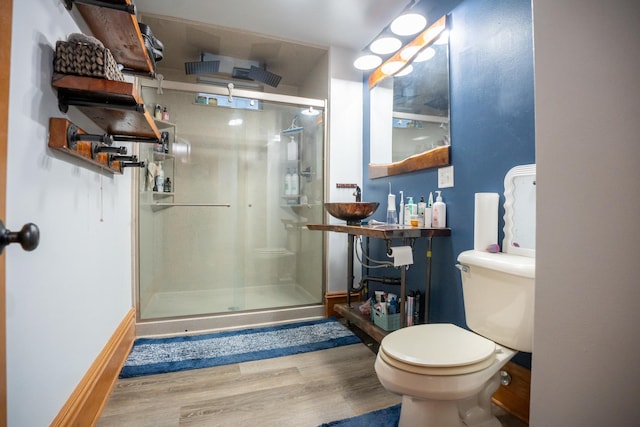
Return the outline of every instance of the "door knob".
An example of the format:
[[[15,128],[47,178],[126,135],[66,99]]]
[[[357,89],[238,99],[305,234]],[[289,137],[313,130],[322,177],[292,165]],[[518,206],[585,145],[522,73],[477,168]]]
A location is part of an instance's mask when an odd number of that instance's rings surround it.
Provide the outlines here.
[[[37,248],[39,241],[39,229],[35,224],[31,223],[25,224],[19,232],[13,232],[5,228],[4,224],[0,220],[0,255],[5,247],[6,246],[11,243],[19,243],[25,251],[31,251]]]

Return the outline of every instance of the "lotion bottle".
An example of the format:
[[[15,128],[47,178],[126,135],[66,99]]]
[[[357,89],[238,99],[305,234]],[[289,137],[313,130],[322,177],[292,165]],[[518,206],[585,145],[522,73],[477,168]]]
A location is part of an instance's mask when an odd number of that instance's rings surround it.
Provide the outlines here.
[[[287,158],[289,161],[293,161],[297,160],[298,156],[298,149],[296,141],[294,136],[290,136],[290,140],[287,144]]]
[[[446,228],[446,205],[443,201],[441,194],[441,191],[436,191],[437,194],[436,201],[433,205],[432,220],[433,228]]]
[[[425,227],[425,219],[426,203],[424,199],[424,196],[421,196],[420,200],[417,206],[418,224],[419,227]]]
[[[290,188],[290,194],[293,195],[299,195],[299,176],[296,168],[293,172],[291,175]]]

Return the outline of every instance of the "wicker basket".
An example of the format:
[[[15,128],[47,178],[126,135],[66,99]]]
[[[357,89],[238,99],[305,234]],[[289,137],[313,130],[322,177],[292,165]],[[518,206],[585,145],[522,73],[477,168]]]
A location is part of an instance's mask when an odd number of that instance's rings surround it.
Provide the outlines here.
[[[58,41],[56,44],[56,51],[54,61],[54,71],[59,73],[93,77],[119,81],[124,81],[124,76],[119,69],[118,66],[109,49],[94,44],[78,43],[72,43],[64,41]]]

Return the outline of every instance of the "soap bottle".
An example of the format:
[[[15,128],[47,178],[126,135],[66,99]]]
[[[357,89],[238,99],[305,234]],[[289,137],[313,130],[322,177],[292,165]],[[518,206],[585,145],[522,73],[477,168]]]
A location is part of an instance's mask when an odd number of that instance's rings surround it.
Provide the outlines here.
[[[407,198],[407,202],[405,205],[404,210],[405,208],[404,217],[404,225],[411,225],[411,217],[413,214],[413,212],[415,205],[414,205],[412,196],[408,196]]]
[[[158,103],[155,107],[154,116],[155,119],[160,120],[162,119],[162,108]]]
[[[169,121],[169,113],[167,109],[167,107],[164,107],[162,114],[162,116],[161,116],[163,121]]]
[[[171,181],[169,177],[167,177],[164,183],[164,189],[163,189],[165,193],[169,193],[172,191],[171,186],[172,188],[172,184]]]
[[[432,220],[433,228],[446,228],[446,205],[443,201],[441,194],[441,191],[436,191],[437,194],[436,201],[433,205],[433,210],[432,214],[433,216]]]

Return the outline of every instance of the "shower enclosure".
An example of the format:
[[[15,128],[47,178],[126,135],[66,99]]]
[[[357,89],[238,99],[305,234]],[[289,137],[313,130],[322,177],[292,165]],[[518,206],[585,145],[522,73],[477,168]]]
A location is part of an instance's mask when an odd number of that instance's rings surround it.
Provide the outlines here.
[[[139,171],[137,187],[137,253],[138,257],[136,303],[139,323],[198,317],[211,319],[204,328],[213,329],[232,325],[215,321],[233,315],[284,310],[295,316],[295,309],[321,307],[323,291],[323,236],[305,229],[308,222],[322,222],[324,186],[324,101],[209,86],[164,81],[161,91],[143,83],[141,90],[149,111],[154,111],[158,104],[169,116],[155,122],[168,140],[166,144],[139,144],[139,157],[147,162],[147,168]],[[267,321],[274,316],[267,316],[258,321]]]

